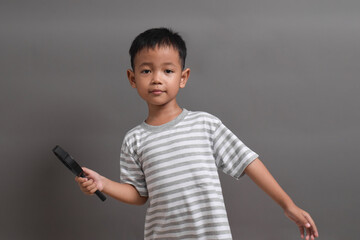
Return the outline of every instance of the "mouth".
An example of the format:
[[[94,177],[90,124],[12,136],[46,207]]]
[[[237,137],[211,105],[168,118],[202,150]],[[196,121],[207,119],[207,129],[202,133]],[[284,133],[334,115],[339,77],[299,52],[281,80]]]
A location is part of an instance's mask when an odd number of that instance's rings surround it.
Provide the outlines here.
[[[157,95],[159,95],[163,93],[164,92],[166,92],[158,89],[154,89],[156,90],[151,90],[150,93]]]

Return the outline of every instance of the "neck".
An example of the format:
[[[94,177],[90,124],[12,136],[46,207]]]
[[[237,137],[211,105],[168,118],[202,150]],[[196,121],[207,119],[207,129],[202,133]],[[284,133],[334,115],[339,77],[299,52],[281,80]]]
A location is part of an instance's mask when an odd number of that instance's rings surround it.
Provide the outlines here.
[[[148,105],[148,116],[145,122],[150,125],[158,126],[166,123],[169,122],[174,119],[182,112],[182,108],[176,103],[170,106],[153,106]]]

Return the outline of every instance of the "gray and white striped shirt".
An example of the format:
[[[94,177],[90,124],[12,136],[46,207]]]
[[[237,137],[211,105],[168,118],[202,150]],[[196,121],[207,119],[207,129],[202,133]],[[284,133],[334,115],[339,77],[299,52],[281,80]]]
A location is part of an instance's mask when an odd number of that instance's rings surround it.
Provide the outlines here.
[[[223,200],[222,191],[217,170],[219,169],[237,179],[242,176],[244,169],[259,156],[242,143],[229,129],[225,127],[219,119],[205,112],[194,112],[183,109],[182,113],[175,119],[160,126],[151,126],[144,122],[131,130],[126,135],[121,149],[120,166],[120,182],[133,185],[141,196],[148,196],[150,202],[146,213],[144,239],[232,239],[231,233]]]

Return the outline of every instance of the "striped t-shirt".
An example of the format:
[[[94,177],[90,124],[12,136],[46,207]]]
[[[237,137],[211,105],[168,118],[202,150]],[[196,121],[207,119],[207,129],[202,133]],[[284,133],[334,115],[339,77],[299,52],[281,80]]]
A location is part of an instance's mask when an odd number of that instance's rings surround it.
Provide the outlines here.
[[[232,239],[217,169],[219,169],[237,179],[243,175],[244,169],[259,156],[246,146],[228,129],[222,123],[219,119],[205,112],[194,112],[183,109],[182,113],[175,119],[165,124],[158,126],[151,126],[144,122],[131,130],[126,135],[121,149],[120,166],[120,182],[131,184],[136,188],[140,195],[149,197],[149,206],[146,213],[144,239],[150,239]]]

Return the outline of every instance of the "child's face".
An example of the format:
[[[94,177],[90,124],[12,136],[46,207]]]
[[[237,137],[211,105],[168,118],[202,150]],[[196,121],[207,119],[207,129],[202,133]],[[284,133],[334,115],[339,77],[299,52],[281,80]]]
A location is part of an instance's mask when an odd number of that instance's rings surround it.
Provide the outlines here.
[[[180,88],[184,88],[188,79],[190,73],[190,69],[182,70],[181,62],[180,60],[178,51],[172,47],[156,47],[153,49],[143,49],[139,52],[137,54],[134,59],[134,70],[128,70],[127,73],[131,86],[137,89],[139,95],[147,102],[149,106],[164,106],[169,105],[170,107],[172,103],[176,103],[176,97]]]

